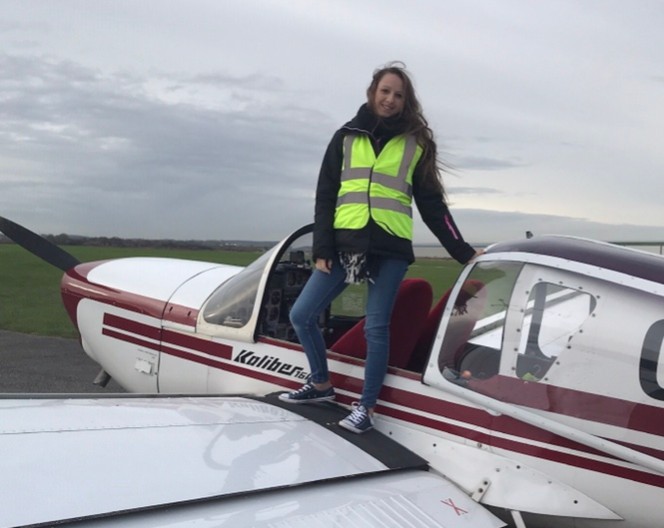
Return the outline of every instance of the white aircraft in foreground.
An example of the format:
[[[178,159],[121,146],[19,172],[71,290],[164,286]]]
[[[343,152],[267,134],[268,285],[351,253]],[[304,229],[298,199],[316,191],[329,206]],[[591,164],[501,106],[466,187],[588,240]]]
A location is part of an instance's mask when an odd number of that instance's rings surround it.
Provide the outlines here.
[[[660,528],[664,511],[664,257],[577,238],[548,236],[495,244],[462,272],[450,292],[432,304],[431,285],[420,279],[404,280],[392,318],[391,364],[379,401],[375,430],[361,436],[346,432],[336,423],[359,396],[364,372],[362,319],[348,315],[349,307],[362,304],[352,287],[332,305],[320,322],[328,343],[331,374],[339,404],[296,405],[281,403],[274,393],[299,387],[307,376],[307,361],[288,321],[288,310],[311,273],[311,226],[298,230],[246,268],[202,262],[140,257],[83,264],[23,227],[0,217],[0,231],[65,272],[61,286],[64,305],[80,333],[83,350],[102,367],[99,383],[112,377],[134,395],[84,396],[5,395],[0,401],[0,527],[29,526],[366,527],[499,527],[507,521],[518,527]]]

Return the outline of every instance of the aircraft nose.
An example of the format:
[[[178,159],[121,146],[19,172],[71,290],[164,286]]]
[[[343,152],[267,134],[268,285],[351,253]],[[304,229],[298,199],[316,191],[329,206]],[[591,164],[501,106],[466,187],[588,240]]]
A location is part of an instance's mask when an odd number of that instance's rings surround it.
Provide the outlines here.
[[[104,263],[102,261],[95,261],[97,262],[80,263],[67,270],[61,280],[60,287],[62,300],[67,313],[74,326],[78,329],[77,312],[78,305],[81,300],[89,296],[89,290],[87,277],[91,270]]]

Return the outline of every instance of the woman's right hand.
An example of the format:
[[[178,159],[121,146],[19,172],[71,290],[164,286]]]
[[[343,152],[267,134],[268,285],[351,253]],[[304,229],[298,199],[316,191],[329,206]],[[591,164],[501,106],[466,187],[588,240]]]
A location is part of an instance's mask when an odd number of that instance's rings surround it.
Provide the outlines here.
[[[319,258],[317,258],[315,262],[315,268],[318,270],[329,274],[331,271],[332,265],[332,261],[327,259]]]

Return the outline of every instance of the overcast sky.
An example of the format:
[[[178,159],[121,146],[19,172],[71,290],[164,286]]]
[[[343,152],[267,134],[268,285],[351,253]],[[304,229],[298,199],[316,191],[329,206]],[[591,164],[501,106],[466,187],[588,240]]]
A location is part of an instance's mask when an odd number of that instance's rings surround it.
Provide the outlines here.
[[[610,240],[664,240],[664,2],[660,0],[432,0],[328,1],[300,0],[2,0],[0,24],[0,214],[40,233],[156,238],[276,240],[312,219],[314,193],[320,161],[330,137],[361,105],[373,70],[391,60],[405,61],[444,158],[455,169],[444,177],[452,212],[467,241],[478,243],[523,237],[526,231],[575,235]],[[432,234],[418,221],[415,241],[432,242]]]

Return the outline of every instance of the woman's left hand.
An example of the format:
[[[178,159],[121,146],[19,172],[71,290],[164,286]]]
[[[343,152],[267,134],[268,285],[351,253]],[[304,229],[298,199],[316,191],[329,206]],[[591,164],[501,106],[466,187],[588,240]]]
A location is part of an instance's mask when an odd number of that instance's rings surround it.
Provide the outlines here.
[[[468,261],[468,263],[472,263],[473,262],[480,256],[485,253],[484,249],[477,249],[475,252],[475,253],[472,258]]]

